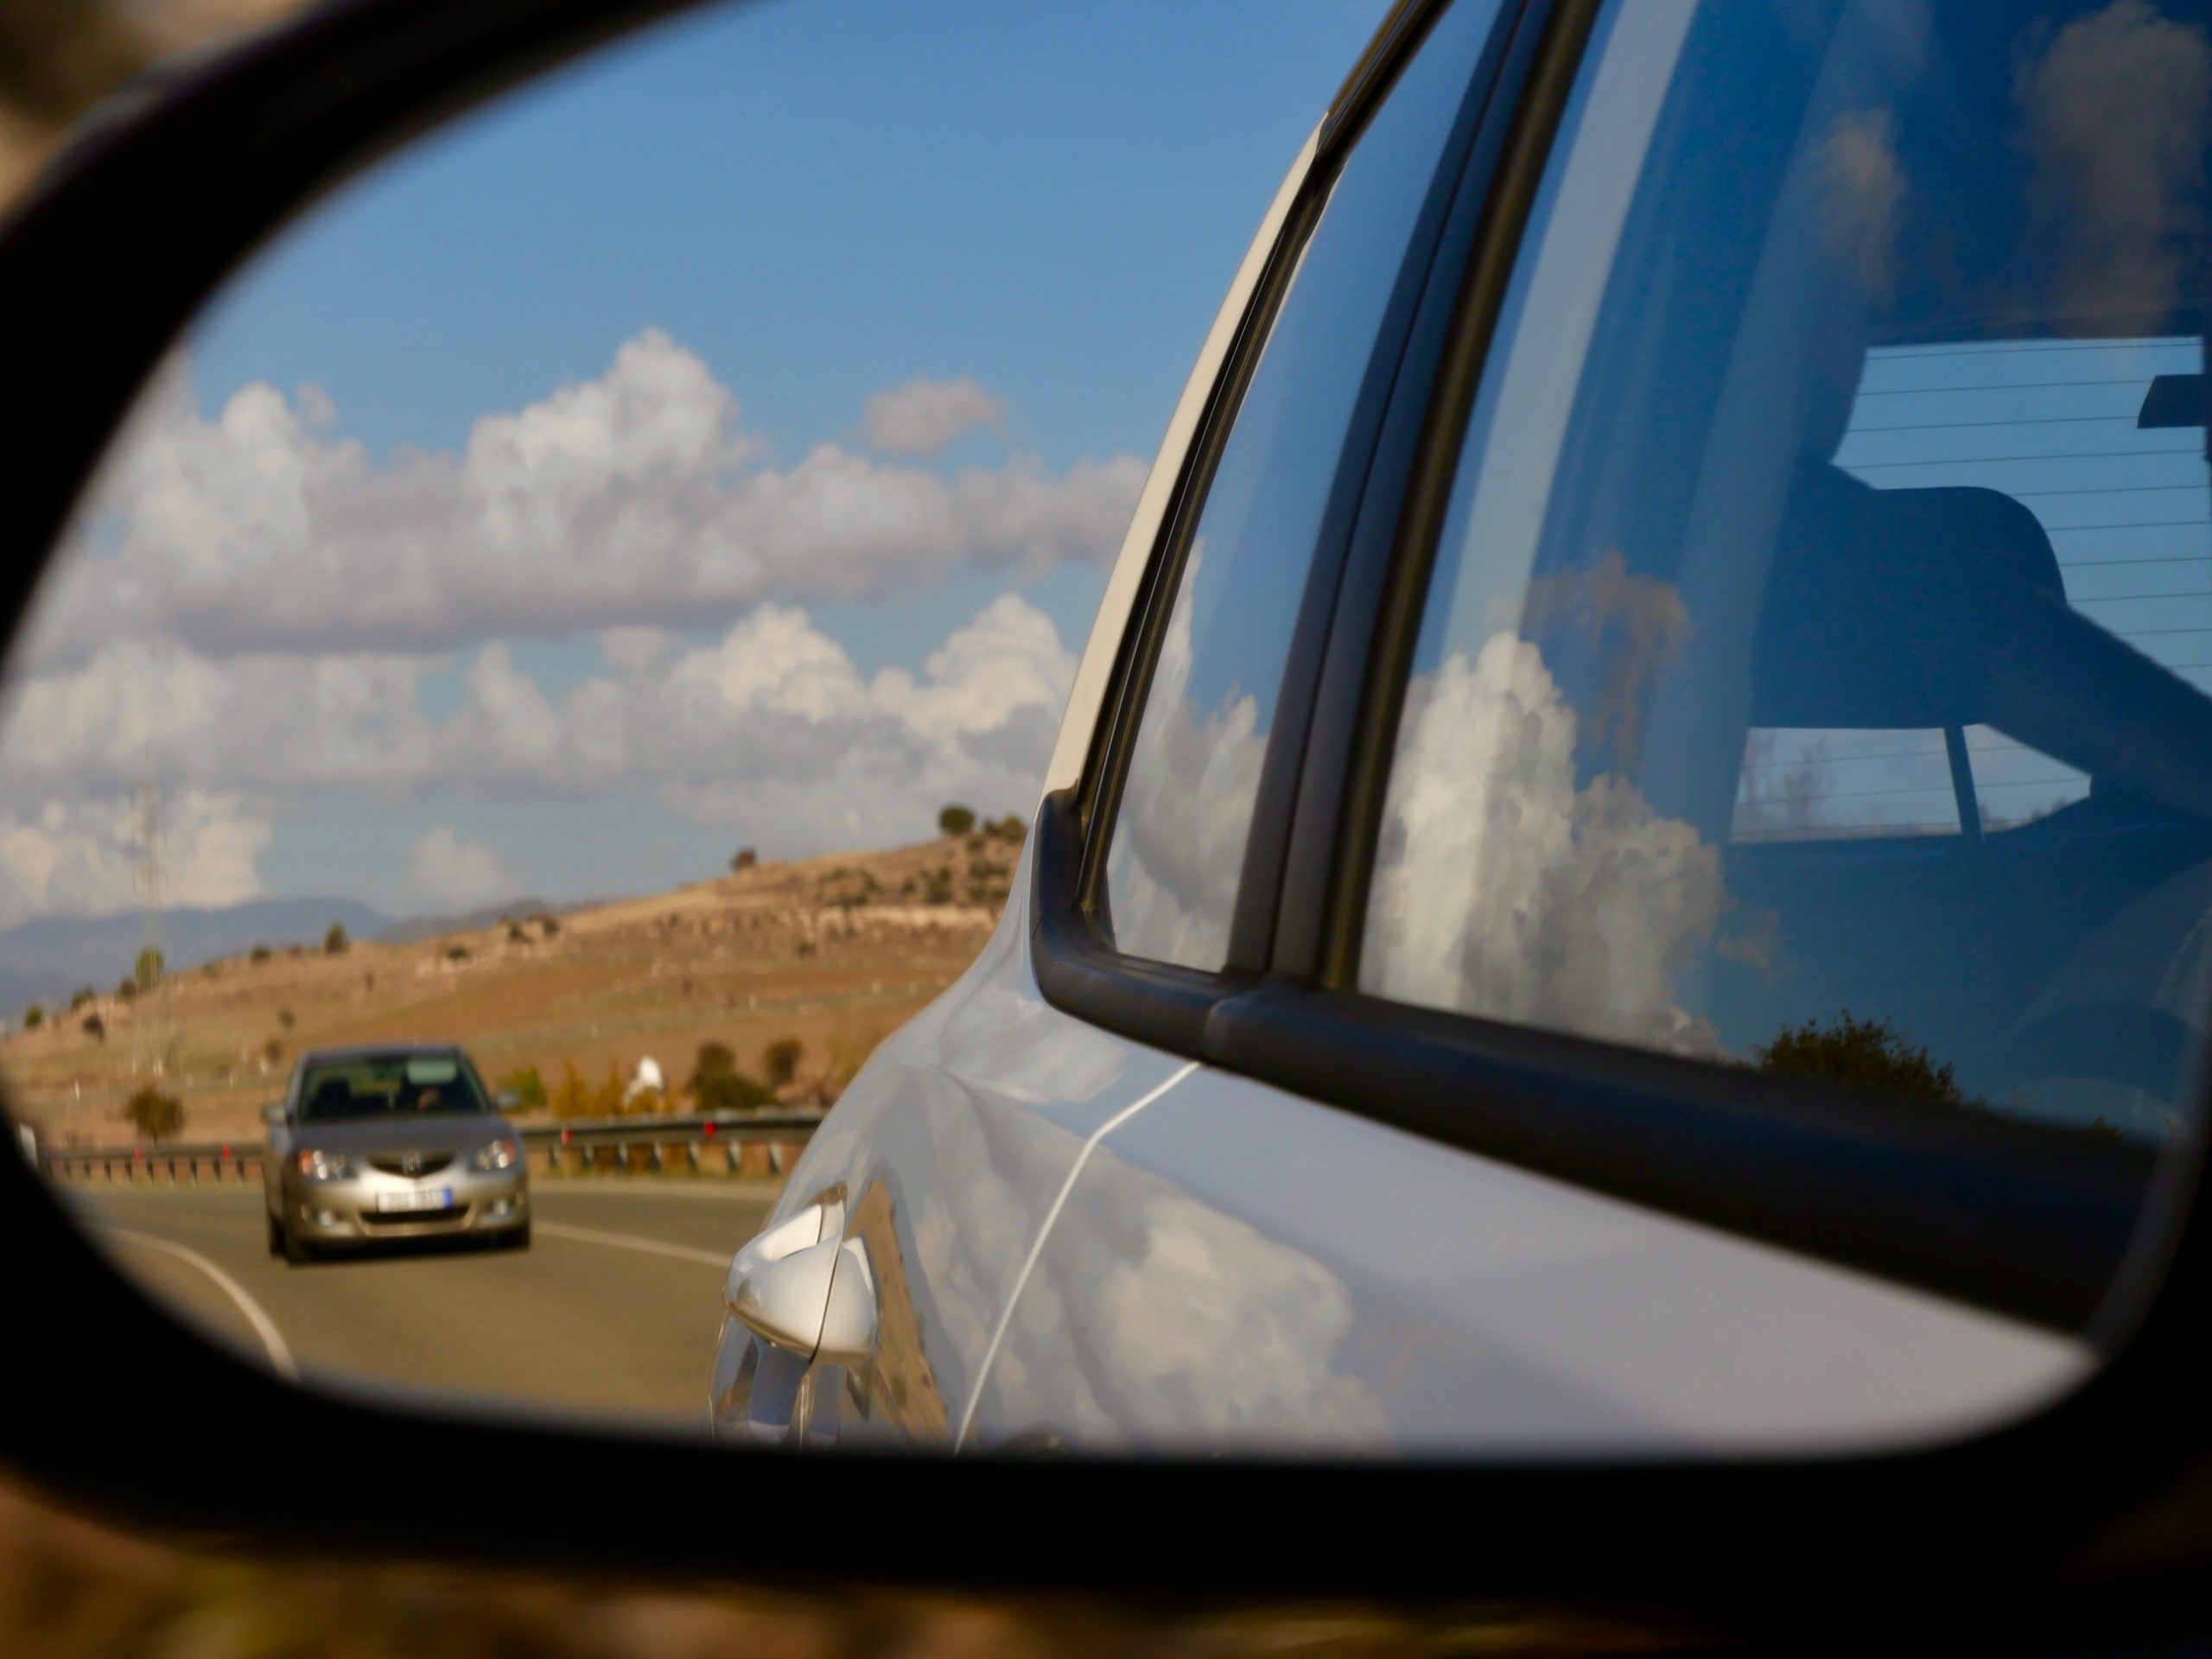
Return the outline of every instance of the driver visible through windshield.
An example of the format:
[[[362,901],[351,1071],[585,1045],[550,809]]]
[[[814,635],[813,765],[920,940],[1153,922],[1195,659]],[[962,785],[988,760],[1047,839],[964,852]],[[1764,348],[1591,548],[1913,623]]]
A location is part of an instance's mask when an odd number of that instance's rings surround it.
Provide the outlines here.
[[[312,1065],[301,1082],[299,1118],[302,1122],[323,1122],[393,1116],[478,1115],[493,1110],[471,1065],[457,1055],[393,1054],[356,1057]]]

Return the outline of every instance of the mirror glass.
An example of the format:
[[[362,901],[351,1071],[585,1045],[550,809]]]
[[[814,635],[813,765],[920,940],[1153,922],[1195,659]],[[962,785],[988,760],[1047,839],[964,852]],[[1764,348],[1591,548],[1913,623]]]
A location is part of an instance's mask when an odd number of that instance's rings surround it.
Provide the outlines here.
[[[1493,1079],[1390,1113],[1330,1103],[1342,1083],[1202,1066],[1040,990],[1030,911],[1040,798],[1077,779],[1169,482],[1185,479],[1144,602],[1087,847],[1095,938],[1187,985],[1236,961],[1273,741],[1303,732],[1301,629],[1406,342],[1512,6],[1438,3],[1302,190],[1277,193],[1386,10],[1382,0],[1184,5],[798,0],[703,10],[624,42],[421,142],[302,218],[217,298],[146,386],[10,650],[0,728],[0,1075],[25,1147],[101,1249],[226,1344],[306,1384],[450,1409],[621,1423],[741,1446],[1604,1455],[1815,1452],[1925,1445],[2020,1417],[2088,1377],[2143,1308],[2199,1156],[2212,955],[2212,504],[2206,460],[2212,11],[2183,0],[1599,6],[1467,404],[1440,411],[1440,543],[1395,678],[1341,972],[1307,1007],[1554,1068],[1502,1133]],[[1233,336],[1219,424],[1188,445]]]
[[[970,965],[1003,910],[1078,652],[1164,424],[1280,177],[1382,16],[1382,0],[1275,6],[823,3],[709,8],[617,45],[427,138],[327,200],[261,254],[196,323],[143,396],[13,652],[0,749],[0,1075],[48,1171],[118,1262],[238,1348],[321,1384],[432,1390],[490,1408],[593,1414],[699,1433],[728,1271],[832,1105],[880,1042]]]

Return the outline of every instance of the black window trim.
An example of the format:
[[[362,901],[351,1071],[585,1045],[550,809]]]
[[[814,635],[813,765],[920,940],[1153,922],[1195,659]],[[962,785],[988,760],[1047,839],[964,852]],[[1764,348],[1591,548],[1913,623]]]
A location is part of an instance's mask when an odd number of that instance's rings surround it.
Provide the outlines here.
[[[1221,454],[1296,267],[1353,143],[1448,0],[1402,0],[1332,107],[1318,141],[1315,162],[1274,245],[1184,461],[1174,495],[1122,642],[1082,782],[1061,810],[1041,815],[1033,908],[1033,963],[1048,1001],[1161,1048],[1196,1053],[1212,1007],[1251,986],[1270,956],[1306,735],[1328,647],[1338,588],[1414,320],[1419,315],[1449,215],[1490,115],[1509,42],[1516,38],[1522,0],[1502,0],[1454,124],[1439,156],[1357,396],[1296,617],[1262,768],[1224,968],[1212,972],[1124,954],[1115,949],[1105,918],[1104,860],[1132,747],[1185,556]]]
[[[1467,1151],[2113,1349],[2126,1336],[2169,1196],[2156,1154],[2134,1146],[2098,1146],[2015,1121],[1930,1113],[1910,1104],[1373,997],[1353,988],[1357,946],[1400,700],[1470,406],[1529,213],[1602,0],[1531,0],[1498,22],[1506,47],[1486,115],[1473,137],[1361,483],[1357,508],[1332,568],[1328,605],[1308,593],[1288,671],[1310,677],[1311,709],[1294,753],[1280,719],[1268,765],[1295,760],[1295,786],[1253,825],[1254,859],[1273,860],[1258,887],[1249,857],[1229,971],[1214,976],[1118,956],[1091,919],[1082,850],[1105,817],[1081,811],[1072,791],[1048,798],[1039,814],[1033,899],[1033,954],[1041,989],[1058,1007],[1129,1035]],[[1275,902],[1263,937],[1248,925],[1244,899],[1264,890]],[[1125,660],[1115,717],[1130,708]]]

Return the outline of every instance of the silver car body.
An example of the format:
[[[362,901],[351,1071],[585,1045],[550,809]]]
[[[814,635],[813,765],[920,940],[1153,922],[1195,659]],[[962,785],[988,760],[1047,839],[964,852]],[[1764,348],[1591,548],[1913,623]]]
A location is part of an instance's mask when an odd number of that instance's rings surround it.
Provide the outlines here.
[[[793,1173],[771,1226],[823,1204],[823,1232],[861,1242],[877,1311],[869,1359],[804,1365],[726,1316],[710,1376],[710,1423],[731,1440],[912,1443],[961,1450],[1057,1447],[1486,1454],[1837,1451],[1910,1443],[2023,1412],[2075,1385],[2094,1363],[2084,1342],[1554,1180],[1153,1048],[1063,1013],[1042,996],[1031,958],[1033,848],[1024,852],[1002,925],[966,976],[880,1049],[831,1113]],[[1045,784],[1047,795],[1080,782],[1126,630],[1202,414],[1317,149],[1309,138],[1271,206],[1205,343],[1149,475],[1084,653]]]
[[[518,1154],[504,1170],[480,1170],[472,1160],[487,1144],[518,1143],[512,1126],[494,1112],[396,1116],[325,1123],[300,1121],[299,1086],[312,1064],[330,1056],[308,1053],[296,1068],[280,1123],[270,1124],[264,1166],[264,1194],[270,1220],[302,1243],[319,1249],[393,1240],[467,1235],[516,1235],[530,1223],[527,1160]],[[314,1179],[298,1166],[304,1150],[353,1159],[355,1172],[336,1180]],[[459,1051],[426,1048],[417,1052],[443,1058]]]

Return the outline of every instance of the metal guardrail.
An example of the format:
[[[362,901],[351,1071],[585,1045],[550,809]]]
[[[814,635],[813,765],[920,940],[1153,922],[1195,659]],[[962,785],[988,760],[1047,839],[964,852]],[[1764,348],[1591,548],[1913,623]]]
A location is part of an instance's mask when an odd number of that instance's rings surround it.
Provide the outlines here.
[[[550,1173],[660,1173],[674,1166],[701,1174],[767,1175],[785,1173],[823,1118],[820,1113],[741,1113],[634,1116],[516,1125],[526,1160]],[[143,1142],[97,1147],[39,1147],[38,1166],[49,1179],[200,1185],[260,1179],[266,1152],[263,1141]]]

